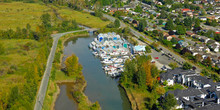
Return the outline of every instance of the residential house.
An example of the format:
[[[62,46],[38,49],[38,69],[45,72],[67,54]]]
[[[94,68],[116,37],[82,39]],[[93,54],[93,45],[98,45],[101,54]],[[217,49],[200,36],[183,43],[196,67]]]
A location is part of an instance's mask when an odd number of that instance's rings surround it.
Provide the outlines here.
[[[202,21],[206,21],[208,19],[205,17],[200,17],[198,18]]]
[[[181,90],[177,89],[173,91],[168,91],[165,95],[161,97],[161,100],[165,96],[169,94],[173,94],[175,97],[177,101],[177,104],[176,109],[189,109],[208,110],[206,109],[213,110],[218,110],[220,106],[220,83],[214,83],[212,80],[195,73],[195,71],[187,70],[182,70],[181,68],[177,68],[173,70],[169,70],[165,73],[162,73],[160,76],[161,82],[163,82],[169,80],[168,82],[171,82],[168,84],[173,85],[174,83],[178,83],[189,87],[187,89]]]
[[[176,38],[176,36],[174,35],[168,35],[164,36],[164,38],[165,39],[169,41],[171,41],[172,38]]]
[[[193,32],[189,31],[187,31],[186,34],[188,37],[191,37],[195,35]]]
[[[181,40],[179,40],[178,43],[179,43],[181,47],[187,47],[189,45],[188,42]]]

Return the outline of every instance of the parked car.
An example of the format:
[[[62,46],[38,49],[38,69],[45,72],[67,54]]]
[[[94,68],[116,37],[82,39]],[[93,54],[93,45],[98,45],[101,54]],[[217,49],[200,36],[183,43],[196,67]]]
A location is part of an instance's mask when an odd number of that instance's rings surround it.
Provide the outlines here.
[[[155,63],[154,59],[153,61],[152,59],[151,63]]]
[[[159,57],[155,57],[155,59],[159,59]]]

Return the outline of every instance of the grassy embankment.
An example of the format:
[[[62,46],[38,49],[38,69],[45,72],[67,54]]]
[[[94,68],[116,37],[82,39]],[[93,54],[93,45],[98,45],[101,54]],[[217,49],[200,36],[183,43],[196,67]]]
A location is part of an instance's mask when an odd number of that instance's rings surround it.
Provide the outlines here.
[[[53,65],[51,76],[47,92],[44,103],[44,108],[47,109],[53,109],[54,105],[54,104],[59,93],[59,89],[58,85],[61,84],[66,84],[68,89],[68,92],[69,90],[71,94],[69,95],[68,96],[74,100],[78,105],[78,109],[81,110],[88,110],[92,108],[92,109],[96,110],[100,109],[99,104],[97,103],[92,104],[88,99],[83,92],[85,87],[86,87],[86,82],[84,78],[83,74],[76,74],[72,76],[67,76],[62,70],[61,72],[62,64],[62,52],[64,48],[64,42],[70,38],[76,38],[79,36],[84,36],[89,34],[86,32],[79,32],[77,33],[69,34],[64,36],[60,38],[56,52],[55,59]],[[77,97],[76,94],[73,93],[77,93]]]
[[[37,24],[38,26],[41,22],[40,19],[41,15],[45,13],[49,13],[50,15],[54,16],[54,15],[51,9],[44,5],[39,3],[27,3],[19,2],[5,3],[1,2],[0,5],[0,25],[0,30],[3,30],[10,29],[10,28],[14,30],[18,27],[23,28],[29,23],[31,25],[32,29],[32,30],[36,30]]]

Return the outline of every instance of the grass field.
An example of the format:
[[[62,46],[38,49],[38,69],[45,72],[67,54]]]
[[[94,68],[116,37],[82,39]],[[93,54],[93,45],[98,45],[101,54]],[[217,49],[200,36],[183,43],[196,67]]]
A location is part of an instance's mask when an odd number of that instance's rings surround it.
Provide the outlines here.
[[[43,13],[47,13],[47,12],[51,14],[53,13],[51,9],[46,6],[42,4],[36,3],[28,3],[18,2],[6,3],[0,2],[0,30],[11,29],[16,29],[17,27],[24,28],[28,22],[31,25],[33,30],[35,30],[37,25],[40,23],[40,17]]]
[[[4,94],[9,92],[10,88],[16,85],[21,86],[25,81],[24,75],[28,67],[28,64],[34,61],[34,59],[37,55],[42,44],[36,41],[32,40],[0,40],[0,43],[3,44],[3,45],[5,49],[5,53],[2,55],[0,55],[0,83],[1,81],[0,88],[0,97]],[[29,45],[27,49],[26,46],[26,45]]]
[[[97,17],[90,15],[89,13],[83,12],[72,10],[65,8],[62,9],[57,12],[60,13],[60,16],[65,19],[72,20],[76,20],[77,23],[90,27],[95,28],[102,28],[106,26],[106,25],[110,23],[110,21],[104,21]]]

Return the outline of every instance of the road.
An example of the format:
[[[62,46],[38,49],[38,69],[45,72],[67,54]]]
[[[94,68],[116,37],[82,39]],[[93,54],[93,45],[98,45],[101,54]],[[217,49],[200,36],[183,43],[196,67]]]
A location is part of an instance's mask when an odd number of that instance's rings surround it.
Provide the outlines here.
[[[55,53],[59,38],[67,34],[72,33],[84,31],[90,31],[93,29],[84,29],[82,30],[72,31],[63,33],[53,34],[51,35],[53,39],[53,44],[48,58],[46,67],[41,83],[38,93],[35,104],[34,110],[41,110],[43,108],[43,104],[47,89],[48,84],[51,71],[52,65],[52,63],[54,59]]]

